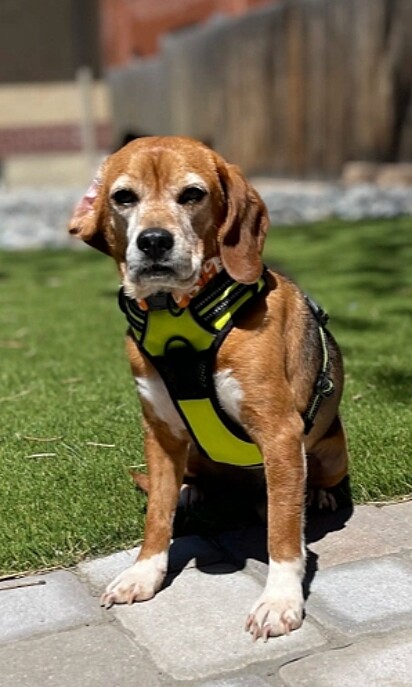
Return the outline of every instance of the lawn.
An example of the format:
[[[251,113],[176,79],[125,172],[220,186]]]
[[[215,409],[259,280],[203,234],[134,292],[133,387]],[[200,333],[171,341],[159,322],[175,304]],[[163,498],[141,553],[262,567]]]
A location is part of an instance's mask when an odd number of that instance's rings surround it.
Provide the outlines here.
[[[0,419],[0,461],[2,478],[0,482],[0,575],[73,563],[88,555],[99,554],[135,544],[142,533],[145,499],[131,487],[127,468],[142,462],[138,406],[122,343],[124,320],[116,306],[117,274],[111,261],[93,250],[68,252],[3,253],[0,258]],[[346,362],[347,380],[343,409],[351,449],[353,495],[358,502],[399,498],[412,492],[412,411],[410,402],[412,386],[411,342],[412,338],[412,220],[397,220],[351,224],[336,222],[272,230],[267,243],[266,262],[279,264],[331,313],[331,329],[342,344]]]

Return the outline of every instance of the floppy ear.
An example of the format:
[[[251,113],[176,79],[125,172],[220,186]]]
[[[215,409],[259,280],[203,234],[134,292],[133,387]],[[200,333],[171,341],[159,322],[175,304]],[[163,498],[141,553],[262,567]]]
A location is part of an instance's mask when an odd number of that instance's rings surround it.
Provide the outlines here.
[[[110,254],[110,249],[103,232],[105,210],[104,205],[103,179],[106,163],[106,159],[100,166],[93,181],[84,195],[75,207],[73,215],[69,223],[68,230],[70,234],[82,240],[88,244],[106,254]]]
[[[218,237],[221,259],[226,270],[232,278],[239,282],[248,284],[256,282],[262,274],[263,266],[261,255],[269,223],[268,214],[265,205],[257,192],[242,175],[237,167],[233,165],[223,164],[219,170],[220,178],[226,196],[227,212],[223,225],[219,228]]]

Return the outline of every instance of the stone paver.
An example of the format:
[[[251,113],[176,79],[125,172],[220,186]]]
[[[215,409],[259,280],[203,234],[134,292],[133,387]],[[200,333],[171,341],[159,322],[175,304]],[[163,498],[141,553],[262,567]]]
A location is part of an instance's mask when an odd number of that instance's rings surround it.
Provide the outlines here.
[[[20,588],[0,592],[0,642],[24,638],[43,633],[51,633],[83,624],[102,622],[103,613],[96,602],[90,595],[86,586],[81,583],[74,574],[65,571],[61,571],[45,575],[26,578],[26,582],[32,581],[45,580],[45,585]]]
[[[281,668],[280,675],[287,687],[354,687],[361,685],[368,687],[412,687],[412,632],[407,632],[380,638],[366,639],[360,643],[338,650],[329,651],[306,658]]]
[[[246,616],[264,586],[267,569],[265,529],[257,527],[224,533],[207,540],[194,536],[178,538],[172,545],[169,572],[164,589],[150,602],[101,610],[95,597],[114,576],[134,562],[138,549],[81,564],[72,572],[62,571],[25,579],[24,582],[43,580],[46,584],[0,591],[0,687],[76,687],[206,687],[351,687],[362,684],[372,687],[412,687],[412,502],[379,508],[372,506],[356,508],[353,518],[348,519],[349,511],[308,521],[309,549],[307,614],[302,628],[289,636],[254,642],[244,628]]]
[[[169,573],[176,573],[186,568],[201,567],[219,562],[222,558],[222,553],[207,541],[196,535],[176,539],[172,544],[169,557]],[[110,556],[82,563],[77,567],[80,573],[97,592],[101,592],[107,584],[111,582],[118,574],[133,564],[140,549],[137,547],[130,550],[114,554]]]
[[[95,627],[85,627],[60,633],[55,635],[12,643],[0,647],[1,687],[69,687],[159,687],[158,675],[139,648],[126,635],[111,625],[102,625],[97,632]]]
[[[269,683],[258,676],[241,676],[236,678],[222,679],[212,681],[204,682],[196,687],[269,687]]]
[[[216,539],[219,545],[226,555],[240,570],[247,566],[249,571],[256,575],[263,583],[266,578],[268,569],[267,538],[266,528],[263,526],[255,526],[239,530],[226,532],[218,535]]]
[[[265,643],[261,641],[253,642],[250,635],[243,630],[248,612],[262,590],[262,586],[249,575],[229,567],[211,566],[205,573],[194,569],[186,570],[174,579],[172,584],[147,603],[136,604],[131,607],[113,607],[112,611],[123,626],[132,633],[138,642],[147,649],[159,669],[177,679],[202,678],[229,671],[239,669],[257,661],[274,660],[286,655],[291,655],[321,646],[325,639],[307,618],[301,630]]]
[[[412,539],[412,508],[408,503],[396,505],[396,510],[391,506],[386,507],[364,506],[357,508],[349,519],[339,523],[342,513],[315,516],[310,519],[308,525],[308,549],[318,556],[318,565],[319,569],[330,567],[341,563],[382,556],[402,551],[406,547],[410,547]],[[338,527],[327,532],[328,522],[331,527]]]
[[[372,559],[339,566],[322,571],[315,576],[306,608],[307,612],[321,623],[352,635],[360,634],[366,632],[396,630],[405,627],[412,627],[412,566],[404,560],[394,558]]]

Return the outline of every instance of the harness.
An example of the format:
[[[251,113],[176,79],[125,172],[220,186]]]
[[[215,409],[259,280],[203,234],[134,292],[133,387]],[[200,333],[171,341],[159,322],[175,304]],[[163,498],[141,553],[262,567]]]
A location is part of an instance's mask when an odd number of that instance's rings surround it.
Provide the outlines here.
[[[222,408],[217,397],[213,376],[217,352],[224,340],[241,316],[266,290],[266,270],[255,284],[249,285],[237,283],[222,269],[190,302],[187,308],[178,307],[170,294],[158,293],[146,299],[145,309],[125,294],[122,287],[119,292],[119,305],[126,317],[133,337],[138,347],[156,368],[166,386],[174,405],[193,439],[202,453],[217,462],[246,467],[262,465],[263,461],[260,451],[240,425],[233,421]],[[333,384],[329,377],[329,357],[325,327],[328,316],[307,296],[307,302],[317,321],[322,345],[323,361],[311,400],[303,417],[305,424],[305,433],[309,433],[323,397],[333,393]]]

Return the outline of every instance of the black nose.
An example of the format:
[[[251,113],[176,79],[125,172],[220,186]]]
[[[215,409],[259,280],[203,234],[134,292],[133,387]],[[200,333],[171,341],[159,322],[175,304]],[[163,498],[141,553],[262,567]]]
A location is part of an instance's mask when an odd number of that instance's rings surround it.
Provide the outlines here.
[[[150,258],[154,261],[156,261],[164,257],[167,252],[173,247],[174,241],[173,235],[167,230],[159,228],[149,228],[140,233],[137,239],[137,247]]]

